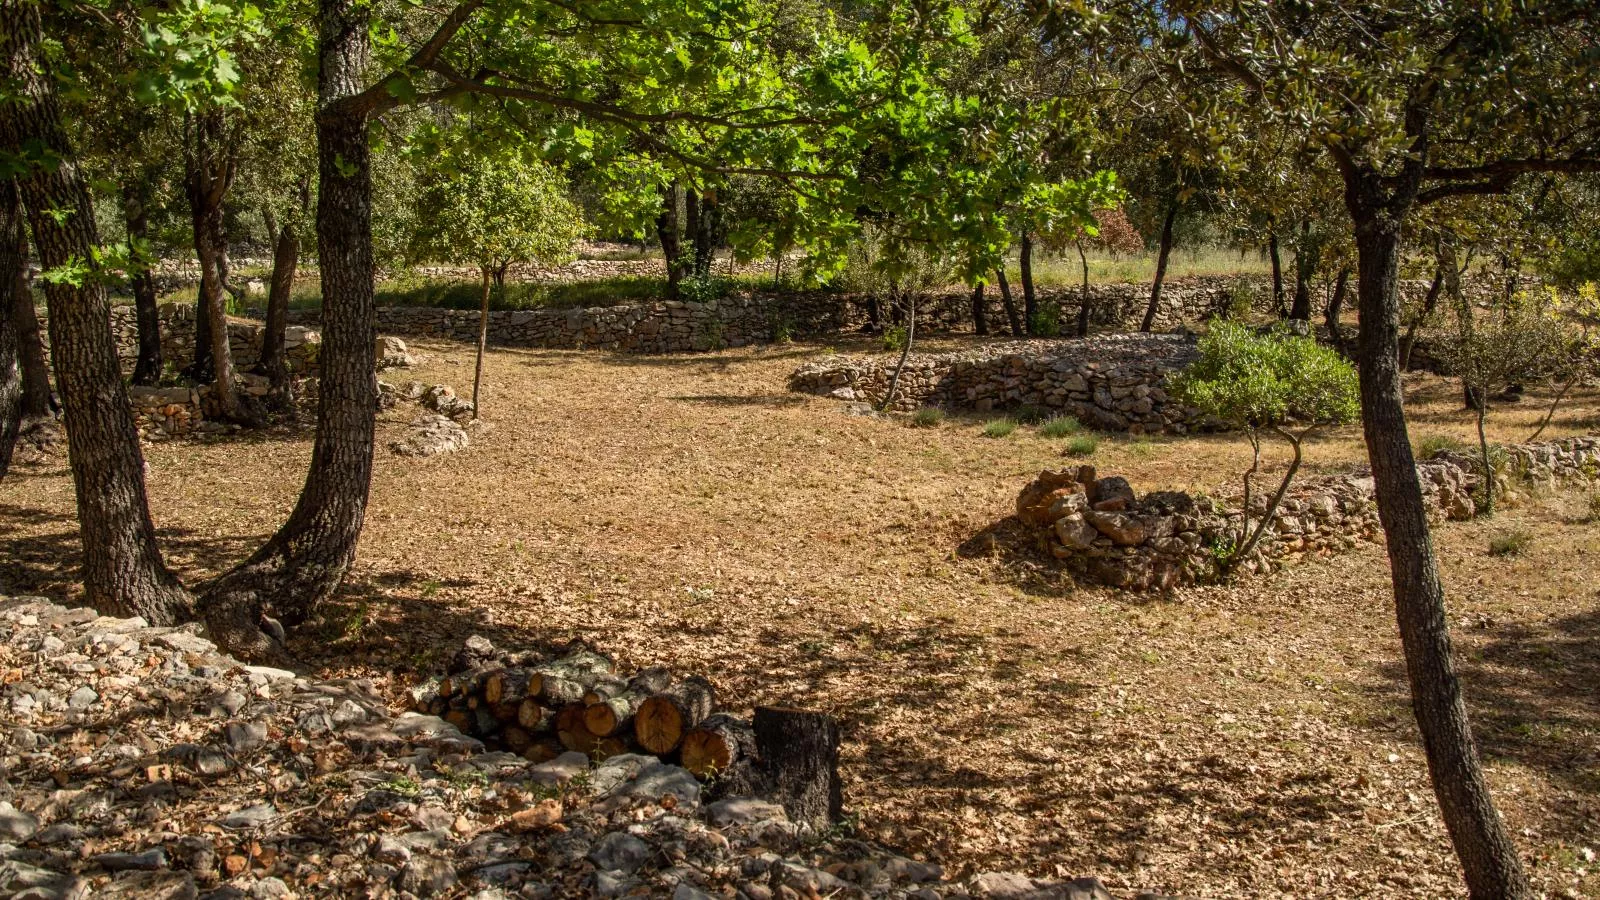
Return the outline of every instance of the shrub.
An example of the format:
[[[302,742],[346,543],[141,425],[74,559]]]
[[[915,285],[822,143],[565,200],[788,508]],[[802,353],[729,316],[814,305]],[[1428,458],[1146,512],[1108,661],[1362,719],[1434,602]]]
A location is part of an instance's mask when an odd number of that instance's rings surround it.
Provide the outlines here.
[[[1081,424],[1075,417],[1068,415],[1052,415],[1039,425],[1039,435],[1048,438],[1062,438],[1077,434],[1083,430]]]
[[[1067,456],[1078,457],[1086,457],[1092,455],[1098,448],[1098,439],[1092,434],[1079,434],[1067,442],[1064,452]]]
[[[1488,551],[1491,556],[1501,557],[1506,556],[1518,556],[1524,553],[1533,541],[1533,536],[1530,532],[1519,530],[1497,535],[1491,538]]]
[[[1043,302],[1037,307],[1031,323],[1032,330],[1031,334],[1038,337],[1054,338],[1060,336],[1062,329],[1060,306],[1052,302]]]
[[[1253,451],[1253,463],[1244,475],[1244,515],[1234,562],[1249,555],[1270,524],[1302,461],[1302,441],[1319,426],[1353,422],[1359,414],[1358,376],[1347,359],[1312,339],[1278,330],[1262,334],[1240,323],[1216,320],[1200,343],[1200,357],[1172,382],[1175,397],[1207,414],[1233,423],[1245,430]],[[1253,477],[1260,469],[1261,435],[1264,430],[1280,436],[1293,447],[1292,462],[1254,532],[1250,528],[1249,513]]]
[[[1414,447],[1414,454],[1418,460],[1428,460],[1441,452],[1448,452],[1464,454],[1469,453],[1470,449],[1466,442],[1454,436],[1441,434],[1426,436],[1417,441]]]
[[[732,286],[728,279],[713,276],[684,278],[678,285],[678,298],[683,302],[706,303],[721,300],[730,292]]]
[[[985,423],[981,432],[985,437],[994,438],[1003,438],[1010,435],[1016,430],[1018,423],[1013,419],[1008,417],[991,420]]]
[[[917,410],[911,417],[911,423],[913,427],[922,428],[933,428],[941,424],[944,418],[944,411],[936,407],[924,407]]]
[[[903,326],[892,326],[884,331],[881,337],[882,346],[886,351],[899,352],[905,348],[909,330]]]

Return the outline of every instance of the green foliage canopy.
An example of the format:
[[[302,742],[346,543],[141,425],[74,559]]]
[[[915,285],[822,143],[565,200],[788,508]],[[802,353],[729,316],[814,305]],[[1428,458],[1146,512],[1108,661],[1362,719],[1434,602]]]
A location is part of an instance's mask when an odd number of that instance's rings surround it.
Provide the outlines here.
[[[1221,320],[1213,322],[1207,335],[1200,341],[1200,357],[1174,381],[1174,396],[1206,413],[1249,429],[1276,429],[1292,423],[1308,426],[1352,423],[1359,415],[1358,377],[1352,365],[1335,351],[1318,344],[1315,340],[1282,331],[1260,333],[1243,324]]]
[[[584,235],[585,227],[580,210],[568,194],[566,181],[557,169],[522,152],[506,150],[497,153],[458,147],[434,157],[417,199],[417,230],[411,238],[410,253],[413,259],[475,265],[486,271],[500,270],[510,263],[533,261],[560,264],[574,259],[576,242]]]

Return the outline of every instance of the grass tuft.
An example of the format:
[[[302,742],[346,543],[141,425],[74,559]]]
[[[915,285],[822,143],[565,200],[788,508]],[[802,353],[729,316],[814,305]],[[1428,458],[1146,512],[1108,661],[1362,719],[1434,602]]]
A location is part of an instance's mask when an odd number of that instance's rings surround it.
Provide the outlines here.
[[[985,423],[981,433],[986,437],[997,439],[1007,437],[1015,431],[1019,424],[1013,419],[1008,417],[991,420]]]
[[[1444,434],[1436,434],[1423,437],[1417,440],[1414,447],[1414,453],[1417,459],[1426,460],[1433,458],[1437,453],[1445,451],[1457,453],[1476,452],[1466,442],[1452,435]]]
[[[1095,453],[1098,448],[1098,440],[1093,434],[1079,434],[1070,439],[1063,451],[1066,455],[1074,457],[1086,457]]]
[[[924,407],[917,410],[911,417],[911,426],[919,428],[933,428],[941,424],[944,419],[944,411],[936,407]]]
[[[1534,539],[1532,533],[1524,530],[1518,530],[1493,536],[1490,540],[1488,551],[1491,556],[1501,557],[1522,555],[1532,543]]]
[[[1038,426],[1038,433],[1042,436],[1048,438],[1062,438],[1081,433],[1084,427],[1074,416],[1057,414],[1046,419]]]

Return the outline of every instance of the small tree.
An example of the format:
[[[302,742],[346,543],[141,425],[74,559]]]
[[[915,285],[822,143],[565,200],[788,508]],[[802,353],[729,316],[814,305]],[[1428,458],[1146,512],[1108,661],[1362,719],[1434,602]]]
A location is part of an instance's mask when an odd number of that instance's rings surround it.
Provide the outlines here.
[[[1302,443],[1318,427],[1353,422],[1359,413],[1357,374],[1351,364],[1332,349],[1319,345],[1315,340],[1281,331],[1259,333],[1242,324],[1218,319],[1200,343],[1200,358],[1175,379],[1174,394],[1183,402],[1244,429],[1253,450],[1252,464],[1244,477],[1244,505],[1239,538],[1223,564],[1227,571],[1249,556],[1272,521],[1302,461]],[[1261,465],[1261,433],[1270,432],[1286,440],[1294,451],[1291,464],[1253,531],[1250,525],[1252,482]]]
[[[491,286],[498,288],[504,300],[505,276],[511,263],[533,261],[561,264],[574,258],[574,246],[584,231],[583,215],[568,194],[565,178],[556,169],[519,151],[472,152],[478,148],[455,148],[440,154],[432,165],[433,175],[417,199],[419,229],[412,239],[412,258],[478,266],[482,281],[480,321],[472,397],[474,418],[478,417],[479,393],[487,336]]]

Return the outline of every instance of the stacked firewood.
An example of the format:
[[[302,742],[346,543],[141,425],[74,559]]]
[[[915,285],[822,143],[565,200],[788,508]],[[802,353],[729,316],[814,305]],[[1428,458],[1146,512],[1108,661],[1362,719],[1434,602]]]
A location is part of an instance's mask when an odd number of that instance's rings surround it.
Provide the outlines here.
[[[447,675],[431,680],[412,692],[417,710],[441,717],[493,748],[511,751],[539,763],[570,750],[601,759],[626,753],[647,753],[672,761],[702,777],[723,773],[755,756],[755,739],[751,723],[718,711],[714,687],[701,676],[674,678],[666,668],[650,667],[624,677],[611,658],[583,645],[570,646],[551,654],[503,655],[482,637],[472,637],[454,659]]]

